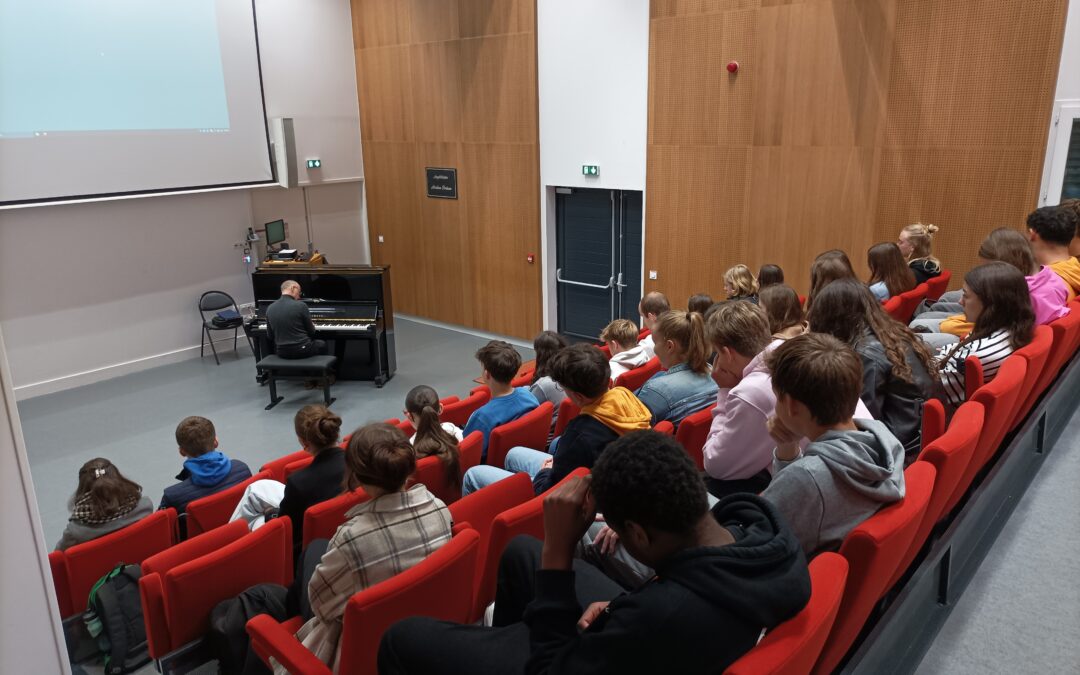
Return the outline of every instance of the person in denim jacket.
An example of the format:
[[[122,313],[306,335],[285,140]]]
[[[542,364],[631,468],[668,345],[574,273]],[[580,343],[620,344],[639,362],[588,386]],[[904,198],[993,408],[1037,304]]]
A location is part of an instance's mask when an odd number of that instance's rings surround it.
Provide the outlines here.
[[[657,320],[653,332],[656,354],[664,370],[651,377],[636,393],[638,397],[651,412],[653,426],[665,419],[677,426],[689,414],[715,404],[717,387],[711,378],[708,361],[709,349],[706,344],[703,318],[700,314],[684,311],[666,311]]]

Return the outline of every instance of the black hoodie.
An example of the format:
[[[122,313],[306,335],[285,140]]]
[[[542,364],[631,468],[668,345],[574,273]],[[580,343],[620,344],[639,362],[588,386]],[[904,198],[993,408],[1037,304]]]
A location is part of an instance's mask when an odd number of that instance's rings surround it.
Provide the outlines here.
[[[632,673],[643,672],[706,673],[720,672],[755,645],[763,629],[770,629],[798,613],[810,599],[810,579],[801,546],[771,504],[752,494],[735,494],[718,502],[711,513],[736,538],[727,546],[686,549],[660,565],[656,577],[639,588],[612,600],[603,614],[582,633],[575,626],[583,611],[575,595],[573,571],[538,570],[535,597],[523,616],[530,631],[531,652],[525,673]]]

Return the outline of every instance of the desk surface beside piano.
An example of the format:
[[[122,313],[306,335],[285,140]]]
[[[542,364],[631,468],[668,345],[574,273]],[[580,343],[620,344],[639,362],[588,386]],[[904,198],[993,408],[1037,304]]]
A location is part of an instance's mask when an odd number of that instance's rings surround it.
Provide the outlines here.
[[[286,279],[300,283],[302,295],[301,300],[308,304],[318,338],[328,341],[329,353],[338,356],[337,375],[339,379],[373,380],[379,387],[392,377],[396,368],[396,353],[394,343],[393,316],[389,266],[337,265],[292,266],[285,268],[274,266],[259,266],[251,277],[256,307],[256,317],[245,325],[246,332],[254,339],[257,359],[274,352],[266,328],[265,312],[267,307],[281,296],[280,286]]]

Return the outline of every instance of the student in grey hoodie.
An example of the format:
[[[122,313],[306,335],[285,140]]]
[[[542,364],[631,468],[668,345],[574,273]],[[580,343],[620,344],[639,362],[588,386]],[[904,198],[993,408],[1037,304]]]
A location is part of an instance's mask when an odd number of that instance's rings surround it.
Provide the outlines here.
[[[92,540],[130,525],[154,512],[152,500],[143,495],[140,486],[122,475],[108,459],[96,458],[85,463],[80,470],[77,488],[69,503],[71,517],[55,550],[64,550],[72,546]]]
[[[790,339],[770,353],[766,360],[777,398],[776,415],[769,420],[769,431],[778,444],[774,452],[773,480],[761,495],[777,507],[795,532],[808,558],[822,551],[837,549],[851,530],[883,506],[904,498],[904,447],[882,422],[852,418],[862,390],[862,368],[860,358],[852,348],[830,335],[811,333]],[[799,441],[804,437],[811,440],[804,450],[800,450]]]

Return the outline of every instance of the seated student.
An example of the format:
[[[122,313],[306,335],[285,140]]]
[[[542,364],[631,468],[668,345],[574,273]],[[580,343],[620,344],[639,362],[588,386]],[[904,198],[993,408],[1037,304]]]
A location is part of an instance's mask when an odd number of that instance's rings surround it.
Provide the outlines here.
[[[868,265],[871,275],[868,282],[869,288],[876,298],[882,303],[892,297],[916,288],[915,275],[906,262],[896,244],[886,242],[873,245],[867,252]]]
[[[406,398],[406,415],[417,431],[409,440],[415,451],[418,460],[431,456],[438,456],[449,474],[460,481],[461,476],[460,459],[458,444],[463,438],[461,429],[449,422],[440,422],[439,418],[442,408],[435,390],[427,385],[420,385],[411,389]]]
[[[769,286],[777,284],[784,284],[784,274],[782,268],[774,264],[763,264],[759,269],[757,277],[759,292]]]
[[[724,275],[724,287],[727,300],[744,300],[756,304],[759,287],[749,268],[743,264],[738,264],[728,269]]]
[[[217,450],[218,442],[214,426],[210,420],[197,416],[191,416],[182,420],[176,428],[175,436],[180,455],[186,458],[183,464],[183,470],[176,477],[180,482],[165,489],[158,509],[173,508],[182,515],[191,501],[219,492],[244,481],[252,476],[250,469],[243,461],[229,458]],[[181,519],[181,533],[186,533],[186,521]]]
[[[941,397],[950,406],[959,406],[966,398],[965,363],[968,356],[977,356],[982,364],[985,382],[991,381],[996,375],[1001,364],[1013,351],[1026,345],[1032,340],[1035,320],[1027,281],[1015,267],[1003,262],[991,262],[974,268],[965,275],[962,300],[966,320],[973,324],[971,332],[956,345],[941,347],[936,356],[943,391]]]
[[[646,352],[644,348],[638,341],[638,331],[637,326],[627,319],[616,319],[605,327],[600,335],[600,339],[609,349],[611,356],[609,363],[610,373],[612,381],[622,374],[646,364],[651,358]]]
[[[677,426],[686,416],[711,405],[716,393],[716,384],[712,381],[707,360],[709,354],[705,341],[703,316],[699,314],[681,311],[668,311],[661,315],[654,325],[655,349],[663,370],[655,374],[636,392],[637,396],[652,413],[652,426],[666,419]]]
[[[1040,207],[1027,216],[1028,237],[1037,263],[1049,267],[1065,282],[1068,292],[1067,302],[1073,300],[1080,291],[1080,261],[1071,256],[1069,247],[1075,237],[1077,226],[1076,213],[1070,209],[1059,207]]]
[[[551,378],[549,366],[551,359],[563,348],[569,345],[564,337],[553,331],[543,331],[534,339],[533,346],[535,357],[535,369],[529,389],[540,405],[546,401],[553,403],[554,408],[547,442],[550,444],[557,421],[560,403],[567,397],[555,381]]]
[[[881,507],[904,497],[904,448],[882,421],[853,419],[862,388],[861,360],[852,348],[829,335],[809,333],[784,342],[765,358],[777,398],[776,413],[769,423],[770,432],[777,444],[774,454],[773,480],[761,495],[777,508],[798,538],[807,557],[838,548],[849,532]],[[799,447],[802,437],[811,440],[804,450]]]
[[[483,458],[486,458],[488,439],[491,431],[496,427],[518,418],[536,408],[539,404],[534,395],[525,387],[513,388],[511,382],[521,367],[521,358],[517,351],[506,341],[493,340],[477,351],[476,356],[483,368],[481,379],[491,392],[492,399],[472,413],[463,430],[463,437],[477,430],[483,432]]]
[[[142,494],[142,487],[123,476],[108,459],[96,458],[85,463],[79,471],[77,487],[68,504],[71,515],[63,533],[55,548],[59,551],[121,529],[153,513],[153,502]]]
[[[759,304],[765,310],[769,324],[769,329],[774,339],[787,339],[806,332],[808,328],[798,294],[791,288],[781,283],[771,285],[761,290],[759,296]]]
[[[638,309],[643,321],[644,327],[652,331],[659,316],[670,309],[670,304],[666,296],[662,292],[654,291],[645,295],[639,303]],[[639,344],[643,349],[648,358],[651,359],[655,356],[654,339],[651,334],[640,340]]]
[[[705,490],[693,463],[674,439],[649,431],[628,434],[609,445],[587,478],[573,478],[550,494],[544,501],[545,536],[543,542],[525,536],[512,540],[502,555],[492,627],[461,625],[418,617],[396,623],[384,634],[378,656],[378,669],[383,675],[457,673],[713,673],[721,671],[756,644],[761,634],[801,611],[809,599],[810,585],[806,561],[788,527],[765,500],[750,494],[731,496],[709,510]],[[599,510],[633,555],[659,571],[659,576],[629,592],[583,561],[574,559],[575,547]]]
[[[901,230],[896,243],[901,252],[915,276],[916,285],[924,283],[930,279],[939,276],[942,270],[940,263],[932,254],[932,243],[933,235],[939,231],[938,226],[931,224],[916,223],[907,226]]]
[[[463,496],[518,472],[525,472],[533,479],[534,491],[539,495],[579,467],[591,468],[606,446],[619,437],[631,431],[649,429],[651,417],[649,410],[628,390],[622,387],[609,388],[610,376],[607,362],[602,352],[589,344],[576,344],[561,351],[551,362],[551,374],[581,412],[565,427],[554,456],[536,449],[517,447],[509,450],[504,465],[506,470],[490,466],[475,466],[466,473],[463,483]]]
[[[815,296],[826,286],[833,281],[844,278],[856,278],[854,270],[845,252],[837,249],[833,249],[819,254],[812,263],[811,272],[810,291],[805,304],[805,312],[810,313]]]
[[[922,402],[933,397],[936,386],[937,366],[930,348],[905,325],[892,319],[866,287],[855,280],[838,280],[822,290],[815,303],[810,322],[813,332],[830,334],[855,349],[861,360],[863,380],[861,398],[876,419],[882,421],[904,446],[908,465],[915,460],[921,451]]]
[[[998,228],[989,233],[980,246],[978,256],[984,262],[1001,261],[1012,265],[1025,276],[1035,317],[1036,325],[1043,325],[1069,314],[1069,309],[1066,305],[1068,290],[1064,281],[1048,267],[1040,267],[1036,262],[1029,243],[1022,234],[1009,228]],[[920,336],[936,348],[953,344],[971,332],[973,325],[962,316],[944,312],[932,311],[921,314],[911,322],[911,328],[921,332]]]
[[[703,315],[714,303],[712,297],[706,293],[698,293],[691,296],[688,301],[688,311],[692,312],[696,312]]]
[[[344,452],[338,445],[342,419],[323,405],[309,405],[300,409],[294,418],[294,431],[303,449],[313,455],[313,461],[308,466],[292,474],[286,479],[283,496],[280,502],[278,511],[279,517],[288,517],[291,521],[294,559],[300,555],[303,538],[304,513],[309,507],[335,497],[342,493],[345,468]]]
[[[1069,254],[1074,257],[1080,256],[1080,199],[1065,199],[1058,206],[1065,210],[1076,226],[1076,230],[1074,237],[1069,246]]]
[[[302,615],[307,621],[296,634],[297,639],[335,672],[346,604],[353,595],[416,565],[451,539],[451,517],[446,506],[419,483],[405,490],[406,482],[415,469],[415,453],[402,431],[388,424],[378,423],[360,428],[353,433],[345,452],[347,489],[363,488],[372,499],[355,506],[346,513],[347,521],[338,528],[332,539],[312,541],[305,553],[299,583],[306,591],[306,598],[301,600]],[[282,675],[287,672],[280,664],[275,664],[275,673]]]

